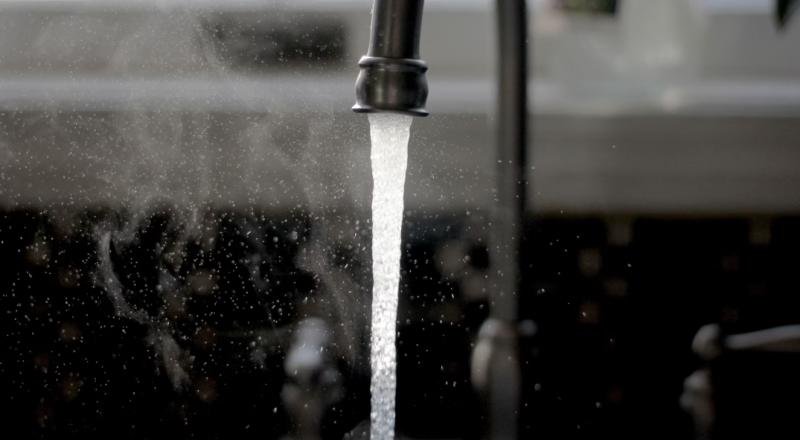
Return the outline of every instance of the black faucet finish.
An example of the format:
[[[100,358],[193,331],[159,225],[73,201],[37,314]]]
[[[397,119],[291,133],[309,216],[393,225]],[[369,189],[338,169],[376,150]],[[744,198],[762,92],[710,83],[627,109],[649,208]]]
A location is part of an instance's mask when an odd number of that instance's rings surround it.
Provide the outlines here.
[[[426,77],[427,64],[419,58],[419,44],[424,0],[375,0],[373,8],[370,42],[368,52],[359,62],[360,73],[356,82],[356,94],[357,102],[352,111],[362,113],[394,113],[415,116],[427,116],[426,103],[428,88]]]

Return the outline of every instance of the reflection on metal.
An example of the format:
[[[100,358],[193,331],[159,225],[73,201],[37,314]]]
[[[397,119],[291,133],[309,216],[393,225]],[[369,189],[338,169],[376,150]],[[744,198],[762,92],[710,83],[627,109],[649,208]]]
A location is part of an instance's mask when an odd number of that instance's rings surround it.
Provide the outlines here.
[[[344,393],[340,374],[328,352],[331,336],[331,331],[323,320],[316,318],[309,318],[299,323],[295,331],[293,340],[284,365],[285,372],[288,378],[281,394],[282,401],[292,421],[292,433],[284,440],[319,440],[323,438],[322,427],[323,416],[328,409],[342,398]]]
[[[695,437],[698,440],[707,440],[711,439],[715,414],[710,373],[709,369],[702,369],[696,371],[685,380],[683,393],[680,398],[680,405],[682,409],[692,415],[694,421]]]
[[[471,372],[472,384],[481,397],[484,406],[483,411],[488,417],[488,425],[485,429],[484,438],[505,440],[518,438],[517,419],[521,391],[520,382],[521,382],[516,328],[513,324],[494,318],[488,318],[481,327],[471,360]]]

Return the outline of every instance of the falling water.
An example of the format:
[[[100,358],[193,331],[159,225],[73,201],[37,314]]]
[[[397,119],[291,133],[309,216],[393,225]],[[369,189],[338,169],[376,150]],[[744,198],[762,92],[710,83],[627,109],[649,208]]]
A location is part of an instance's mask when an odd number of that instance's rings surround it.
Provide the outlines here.
[[[396,351],[395,342],[401,248],[401,234],[404,186],[407,164],[408,142],[412,117],[389,114],[369,114],[372,148],[371,155],[373,179],[374,183],[372,209],[373,242],[372,246],[373,266],[373,289],[371,355],[372,378],[371,383],[371,440],[390,440],[394,438],[396,378]]]

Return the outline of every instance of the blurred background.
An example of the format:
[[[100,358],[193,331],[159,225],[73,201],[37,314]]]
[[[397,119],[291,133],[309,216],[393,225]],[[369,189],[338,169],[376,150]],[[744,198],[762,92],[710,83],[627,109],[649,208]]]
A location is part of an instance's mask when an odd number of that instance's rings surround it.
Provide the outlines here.
[[[99,434],[124,439],[309,438],[340,439],[369,416],[370,199],[369,129],[366,118],[351,113],[358,58],[367,50],[371,0],[101,1],[2,0],[0,4],[0,270],[2,438],[70,439]],[[530,214],[526,220],[525,289],[521,299],[520,352],[524,375],[519,438],[566,439],[684,439],[705,438],[685,393],[703,393],[683,383],[695,370],[714,372],[717,420],[716,438],[748,438],[769,431],[776,438],[796,438],[783,397],[796,396],[798,359],[788,353],[701,360],[691,342],[702,325],[715,323],[722,334],[736,334],[800,323],[800,56],[800,18],[778,27],[774,0],[530,0],[531,65]],[[430,117],[414,120],[410,142],[399,315],[397,425],[399,439],[471,439],[480,433],[481,413],[469,379],[469,357],[480,325],[487,315],[488,219],[494,182],[495,37],[493,3],[488,0],[427,0],[423,22],[421,56],[429,63]]]

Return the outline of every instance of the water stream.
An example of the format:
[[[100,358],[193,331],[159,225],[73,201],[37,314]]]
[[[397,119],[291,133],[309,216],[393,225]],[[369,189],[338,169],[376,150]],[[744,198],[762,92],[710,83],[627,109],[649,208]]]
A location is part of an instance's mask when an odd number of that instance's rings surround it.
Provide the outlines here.
[[[396,324],[400,267],[404,185],[407,166],[408,143],[412,118],[408,116],[388,114],[369,114],[372,147],[371,154],[373,181],[372,219],[373,237],[372,249],[373,263],[373,287],[371,353],[372,378],[371,383],[371,440],[390,440],[394,439],[396,379]]]

